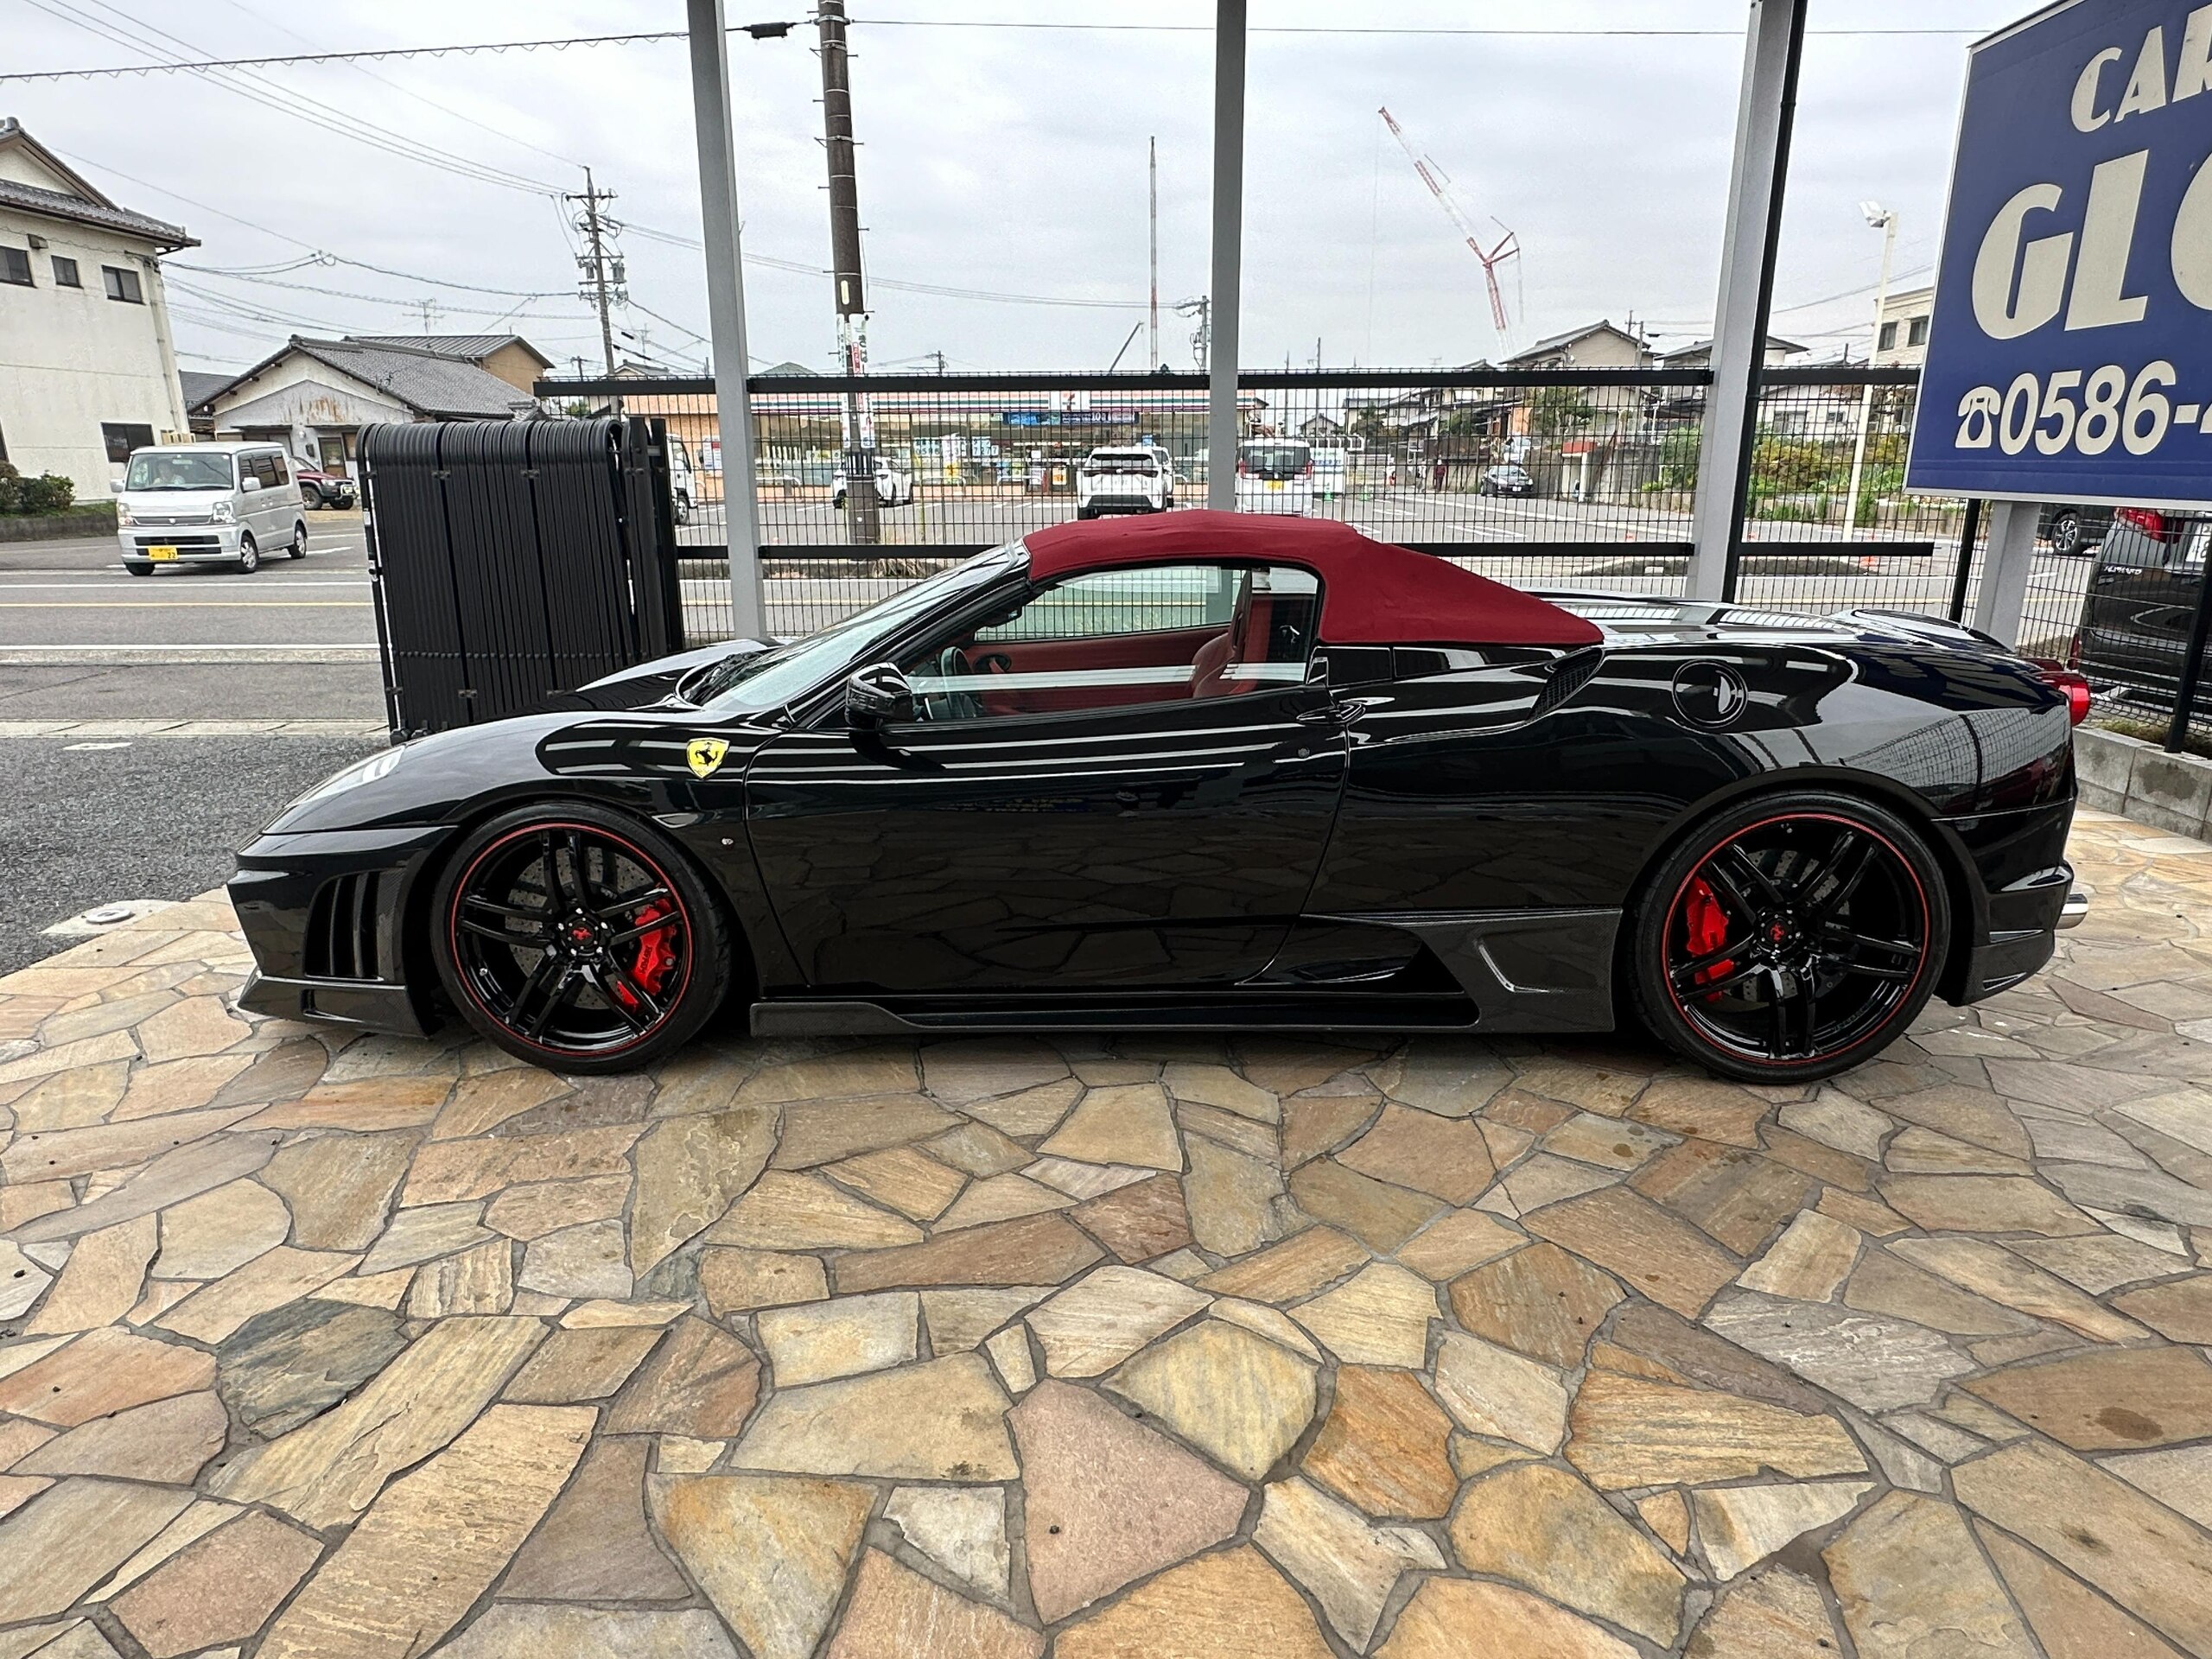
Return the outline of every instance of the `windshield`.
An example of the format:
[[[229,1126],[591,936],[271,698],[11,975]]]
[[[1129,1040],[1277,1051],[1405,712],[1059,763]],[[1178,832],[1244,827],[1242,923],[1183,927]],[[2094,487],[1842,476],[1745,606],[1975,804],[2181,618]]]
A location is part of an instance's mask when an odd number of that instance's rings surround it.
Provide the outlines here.
[[[1027,548],[1016,541],[976,556],[906,588],[829,628],[760,655],[718,664],[686,695],[696,703],[717,709],[768,709],[786,703],[838,674],[872,658],[879,645],[953,592],[987,584],[1027,558]]]
[[[233,482],[232,457],[226,453],[141,451],[130,458],[124,484],[127,492],[229,490]]]
[[[1269,479],[1286,479],[1303,475],[1311,466],[1311,452],[1305,445],[1277,444],[1247,444],[1239,451],[1239,470],[1248,474]]]

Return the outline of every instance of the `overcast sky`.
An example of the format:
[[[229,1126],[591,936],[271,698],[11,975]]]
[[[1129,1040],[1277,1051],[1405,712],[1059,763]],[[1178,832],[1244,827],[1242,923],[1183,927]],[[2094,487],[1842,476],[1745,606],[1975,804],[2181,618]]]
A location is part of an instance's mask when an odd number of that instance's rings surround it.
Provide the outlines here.
[[[1244,360],[1414,365],[1500,356],[1477,264],[1376,116],[1386,103],[1488,233],[1510,225],[1524,252],[1503,270],[1515,346],[1605,316],[1684,340],[1709,327],[1742,49],[1740,0],[1253,0],[1247,165]],[[634,307],[621,321],[664,363],[696,366],[707,317],[699,252],[671,240],[700,234],[685,47],[677,41],[369,64],[267,68],[218,85],[193,73],[0,86],[0,105],[126,206],[181,222],[204,244],[170,262],[183,367],[243,367],[293,334],[419,332],[422,297],[435,297],[441,331],[515,327],[556,359],[598,355],[597,326],[573,293],[574,211],[550,198],[581,186],[583,164],[616,192]],[[906,365],[940,350],[953,369],[1104,368],[1144,313],[1147,137],[1158,137],[1162,307],[1203,292],[1207,270],[1211,8],[1189,0],[851,0],[858,168],[878,366]],[[1925,280],[1933,261],[1967,41],[2028,9],[2023,0],[1814,0],[1777,291],[1777,330],[1827,353],[1848,340],[1863,353],[1882,242],[1856,206],[1873,197],[1901,213],[1896,285]],[[0,0],[9,70],[681,29],[677,1],[325,0],[309,10],[249,0]],[[778,42],[731,37],[747,252],[817,268],[829,258],[817,61],[810,28]],[[836,333],[826,276],[747,264],[753,357],[830,367]],[[1053,306],[901,292],[886,281],[1127,304]],[[730,0],[731,22],[797,16],[804,0]],[[1189,321],[1163,313],[1162,357],[1190,364]],[[270,271],[320,250],[406,276],[345,264]],[[372,123],[369,143],[315,125]]]

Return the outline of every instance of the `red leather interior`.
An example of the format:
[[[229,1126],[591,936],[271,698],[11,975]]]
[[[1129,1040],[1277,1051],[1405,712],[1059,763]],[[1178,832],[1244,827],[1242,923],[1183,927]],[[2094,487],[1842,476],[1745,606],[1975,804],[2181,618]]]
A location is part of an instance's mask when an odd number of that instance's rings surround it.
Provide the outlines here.
[[[1200,628],[1067,639],[973,642],[962,649],[977,678],[975,689],[987,715],[1041,714],[1185,699],[1192,695],[1191,677],[1154,683],[1062,688],[1029,686],[993,690],[991,683],[996,674],[1033,674],[1132,667],[1191,667],[1213,645],[1222,646],[1217,662],[1230,661],[1230,630]]]

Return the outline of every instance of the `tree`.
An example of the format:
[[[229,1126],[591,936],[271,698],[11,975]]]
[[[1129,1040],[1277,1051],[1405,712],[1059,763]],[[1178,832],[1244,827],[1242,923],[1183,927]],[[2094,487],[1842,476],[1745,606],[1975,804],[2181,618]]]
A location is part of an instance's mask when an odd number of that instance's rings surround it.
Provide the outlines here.
[[[1550,440],[1569,435],[1587,428],[1597,413],[1575,387],[1561,385],[1539,387],[1528,400],[1529,431],[1539,439]]]

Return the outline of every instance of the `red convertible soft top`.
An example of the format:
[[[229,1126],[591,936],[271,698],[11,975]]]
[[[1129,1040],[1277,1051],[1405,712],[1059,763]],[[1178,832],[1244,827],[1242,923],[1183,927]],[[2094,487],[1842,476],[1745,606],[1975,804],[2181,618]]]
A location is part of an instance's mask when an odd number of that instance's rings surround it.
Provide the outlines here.
[[[1375,540],[1338,521],[1210,511],[1184,511],[1142,518],[1062,524],[1025,537],[1032,579],[1043,580],[1099,568],[1195,558],[1227,558],[1282,563],[1312,570],[1323,583],[1320,639],[1325,643],[1577,647],[1597,644],[1604,638],[1596,625],[1550,603],[1433,556]]]

